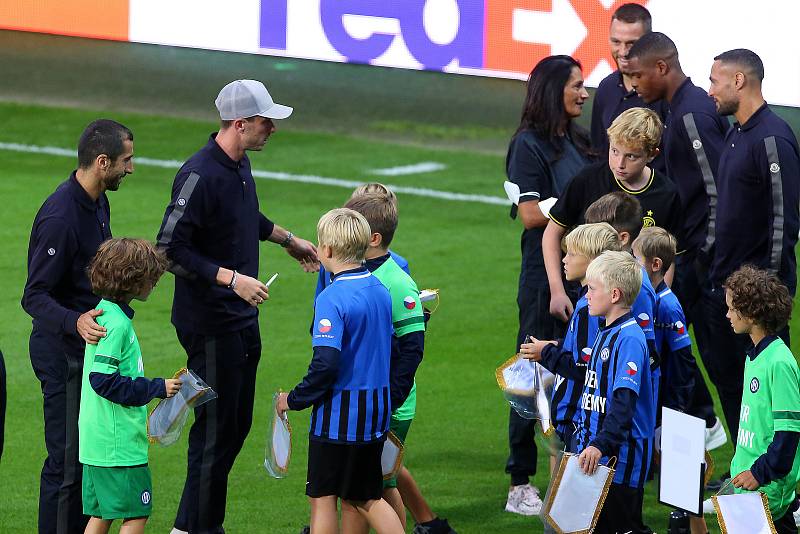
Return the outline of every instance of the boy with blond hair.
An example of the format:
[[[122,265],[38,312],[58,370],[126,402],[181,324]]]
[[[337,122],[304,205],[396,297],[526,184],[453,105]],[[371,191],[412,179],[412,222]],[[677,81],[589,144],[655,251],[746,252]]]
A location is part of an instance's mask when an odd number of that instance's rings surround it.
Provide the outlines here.
[[[585,474],[593,474],[601,463],[608,463],[611,457],[618,458],[613,480],[594,532],[611,534],[620,532],[647,533],[653,532],[643,524],[641,511],[645,483],[652,458],[655,420],[655,404],[647,346],[643,332],[631,314],[631,307],[642,285],[642,268],[628,252],[606,251],[591,262],[586,273],[589,315],[605,317],[605,326],[601,327],[593,345],[580,400],[578,429],[572,441],[571,450],[580,454],[579,463]],[[534,360],[541,361],[542,342],[535,342],[524,348]],[[571,365],[570,357],[560,356],[559,365]]]
[[[370,225],[363,216],[351,209],[338,208],[323,215],[318,224],[318,255],[321,263],[333,276],[332,282],[316,299],[312,343],[314,353],[305,379],[288,393],[280,393],[277,409],[281,415],[287,410],[302,410],[313,405],[309,435],[308,469],[306,493],[312,504],[310,529],[313,534],[338,532],[338,500],[360,515],[380,534],[399,534],[403,532],[399,517],[382,497],[382,481],[381,454],[388,430],[391,410],[390,377],[392,334],[392,304],[388,289],[362,265],[371,239]]]
[[[632,108],[617,116],[608,131],[610,145],[607,159],[588,166],[574,177],[550,211],[550,220],[544,232],[542,243],[544,260],[551,292],[550,313],[565,320],[573,308],[566,295],[560,275],[561,240],[568,228],[587,222],[584,218],[585,211],[591,204],[607,193],[622,191],[638,199],[642,207],[642,217],[639,226],[661,226],[680,238],[683,225],[681,205],[676,187],[671,179],[649,166],[658,153],[663,127],[657,113],[645,108]]]
[[[79,418],[79,459],[83,466],[82,491],[83,513],[90,517],[85,534],[106,534],[114,520],[122,519],[121,533],[142,534],[152,509],[152,482],[148,464],[147,403],[153,399],[171,397],[181,389],[181,380],[145,377],[140,347],[132,322],[134,313],[129,304],[133,299],[145,301],[168,266],[167,258],[146,240],[122,238],[108,240],[101,244],[87,271],[93,292],[102,299],[95,308],[104,311],[95,319],[107,332],[96,345],[86,344]]]
[[[536,341],[543,344],[542,364],[556,374],[551,403],[553,415],[552,419],[555,430],[561,441],[568,446],[577,428],[578,408],[587,366],[591,356],[591,348],[599,329],[599,318],[589,315],[586,293],[586,271],[590,262],[606,250],[620,250],[621,244],[618,233],[608,223],[597,223],[580,225],[568,234],[564,241],[566,252],[563,261],[566,280],[579,282],[581,286],[580,297],[570,318],[565,336],[557,347],[552,341]],[[562,354],[568,357],[573,364],[558,365]],[[525,350],[521,350],[522,357],[530,357],[525,344]]]

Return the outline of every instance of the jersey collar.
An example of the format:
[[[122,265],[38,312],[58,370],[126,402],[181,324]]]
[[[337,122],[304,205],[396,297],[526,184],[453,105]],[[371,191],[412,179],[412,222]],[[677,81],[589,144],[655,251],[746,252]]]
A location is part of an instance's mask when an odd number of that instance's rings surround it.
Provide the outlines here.
[[[604,326],[603,329],[614,328],[612,327],[623,325],[626,321],[634,319],[631,312],[627,312],[612,323]]]
[[[378,257],[366,260],[365,263],[366,268],[371,272],[373,272],[383,265],[391,256],[388,252],[385,255]]]
[[[744,124],[740,124],[737,122],[734,123],[734,126],[739,128],[744,131],[748,130],[754,127],[762,121],[764,117],[768,114],[770,110],[766,101],[762,106],[757,109],[748,119]]]
[[[749,349],[747,353],[751,361],[755,360],[764,350],[776,340],[780,337],[774,334],[765,337],[757,344]]]
[[[338,273],[332,275],[331,280],[332,282],[341,277],[343,279],[360,278],[365,275],[369,275],[369,271],[363,266],[358,268],[342,271]]]

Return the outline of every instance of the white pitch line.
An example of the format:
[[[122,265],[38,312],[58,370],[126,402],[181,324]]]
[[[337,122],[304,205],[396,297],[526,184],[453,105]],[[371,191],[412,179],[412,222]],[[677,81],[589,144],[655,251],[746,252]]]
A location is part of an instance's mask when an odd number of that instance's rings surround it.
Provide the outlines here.
[[[385,168],[374,169],[367,171],[371,174],[386,176],[399,176],[432,172],[442,170],[447,168],[447,166],[441,163],[435,162],[419,162],[421,163]]]
[[[388,185],[396,193],[401,193],[416,196],[446,200],[496,205],[509,206],[510,202],[507,198],[485,195],[458,193],[417,187]],[[284,172],[256,170],[251,170],[254,177],[279,181],[298,183],[306,183],[353,189],[363,184],[363,181],[358,181],[312,175],[295,174]],[[75,150],[66,149],[58,147],[30,145],[15,143],[0,142],[0,150],[37,154],[43,154],[76,158],[77,154]],[[177,169],[181,167],[184,162],[177,160],[165,160],[136,156],[134,161],[136,165],[152,166],[162,168]]]

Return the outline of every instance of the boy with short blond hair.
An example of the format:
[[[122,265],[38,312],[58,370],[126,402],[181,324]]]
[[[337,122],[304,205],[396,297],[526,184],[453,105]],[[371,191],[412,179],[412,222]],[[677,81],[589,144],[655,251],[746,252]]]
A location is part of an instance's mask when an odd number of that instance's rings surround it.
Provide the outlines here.
[[[571,316],[563,341],[556,346],[554,341],[534,340],[534,345],[539,344],[542,355],[542,364],[556,374],[551,403],[553,424],[558,437],[568,447],[577,427],[578,408],[587,365],[591,357],[591,349],[599,328],[599,319],[589,315],[586,294],[586,270],[590,262],[606,250],[619,250],[622,245],[616,231],[608,223],[597,223],[580,225],[567,235],[564,241],[566,252],[563,260],[565,277],[568,281],[578,281],[581,285],[580,297]],[[521,351],[522,357],[529,357],[529,344],[522,344]],[[563,356],[575,364],[559,365],[557,360]]]
[[[78,420],[79,434],[79,459],[83,466],[83,514],[91,516],[85,532],[89,534],[106,534],[115,519],[122,519],[121,533],[136,534],[143,532],[152,509],[152,481],[148,465],[147,404],[151,399],[172,397],[181,387],[180,380],[157,378],[150,380],[144,377],[144,369],[140,347],[132,322],[133,311],[128,304],[134,299],[145,301],[168,266],[166,258],[153,244],[141,239],[108,239],[101,244],[87,271],[93,292],[102,298],[96,308],[105,311],[95,319],[107,332],[95,345],[87,344],[85,349],[82,390]]]
[[[551,313],[558,316],[566,312],[565,292],[560,277],[560,241],[568,228],[590,221],[585,218],[585,212],[591,204],[607,193],[624,192],[636,198],[642,206],[642,212],[638,227],[661,226],[680,238],[683,225],[682,210],[676,186],[668,177],[652,168],[650,164],[657,154],[663,128],[659,118],[653,111],[645,108],[631,108],[619,115],[608,130],[610,144],[607,159],[587,166],[573,178],[550,211],[550,220],[544,234],[542,243],[544,259],[551,291]]]
[[[391,346],[392,342],[391,299],[387,289],[362,265],[372,235],[369,224],[362,215],[350,209],[338,208],[324,214],[317,225],[319,260],[333,276],[331,284],[316,297],[312,345],[315,351],[304,380],[289,392],[280,394],[277,407],[280,414],[288,410],[302,410],[313,405],[309,435],[308,470],[306,492],[311,502],[311,532],[336,532],[338,528],[337,504],[339,499],[353,511],[363,516],[371,527],[381,534],[399,534],[404,531],[397,515],[388,503],[381,498],[382,488],[381,454],[389,427]]]
[[[753,344],[746,356],[737,444],[730,468],[733,483],[737,493],[757,490],[766,493],[773,522],[778,533],[797,533],[792,511],[797,509],[795,489],[800,478],[800,455],[797,450],[800,439],[800,369],[794,356],[778,334],[787,324],[791,316],[793,301],[788,289],[773,273],[750,266],[744,266],[729,276],[725,284],[727,315],[735,334],[748,334]]]
[[[586,474],[593,474],[600,463],[608,463],[611,457],[617,457],[615,474],[595,529],[596,533],[651,532],[643,523],[641,514],[644,486],[652,459],[655,422],[655,404],[647,345],[643,332],[631,315],[631,308],[642,285],[642,269],[628,252],[606,251],[592,261],[586,271],[588,309],[592,317],[605,317],[605,326],[601,327],[592,348],[579,403],[578,429],[572,441],[571,452],[580,453],[579,464]],[[562,356],[558,361],[559,366],[572,367],[570,359]],[[534,361],[542,357],[532,351]]]

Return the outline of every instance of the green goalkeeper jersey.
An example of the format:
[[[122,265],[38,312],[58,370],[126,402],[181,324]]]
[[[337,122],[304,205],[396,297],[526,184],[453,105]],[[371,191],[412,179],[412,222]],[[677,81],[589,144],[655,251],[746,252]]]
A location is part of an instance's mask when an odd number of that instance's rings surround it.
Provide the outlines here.
[[[127,406],[115,403],[97,394],[92,387],[89,380],[90,373],[118,374],[136,379],[144,376],[143,364],[140,347],[131,320],[118,304],[102,299],[95,309],[101,309],[105,312],[96,318],[98,324],[106,328],[106,336],[100,339],[97,345],[86,345],[85,352],[79,418],[79,459],[81,463],[101,467],[118,467],[148,464],[147,406]]]
[[[746,357],[739,428],[736,448],[730,471],[732,477],[751,468],[756,459],[767,452],[776,431],[800,432],[800,371],[792,353],[780,338],[776,338],[754,359]],[[796,452],[792,468],[788,475],[758,489],[767,495],[772,516],[776,518],[782,517],[793,500],[800,472],[800,455]],[[738,494],[746,490],[736,489]]]
[[[395,336],[400,337],[412,332],[425,331],[425,325],[423,311],[419,296],[419,291],[414,281],[393,259],[389,258],[372,273],[389,291],[392,303],[392,319]],[[405,402],[399,407],[393,410],[392,418],[398,420],[409,420],[414,418],[416,406],[416,384],[415,382]]]

